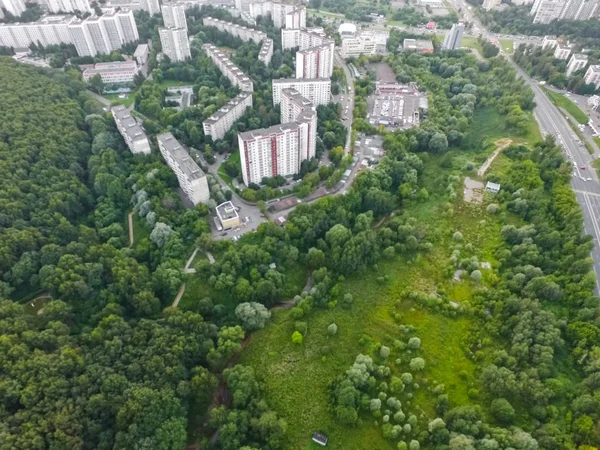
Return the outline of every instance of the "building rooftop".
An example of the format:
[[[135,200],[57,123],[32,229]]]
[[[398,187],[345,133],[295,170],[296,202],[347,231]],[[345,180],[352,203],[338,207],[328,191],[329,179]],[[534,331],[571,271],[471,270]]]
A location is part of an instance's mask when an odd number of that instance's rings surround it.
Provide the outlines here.
[[[298,129],[298,123],[294,122],[289,122],[291,123],[275,125],[268,128],[247,131],[245,132],[239,133],[239,135],[243,141],[258,139],[267,137],[273,134],[281,134],[287,131],[292,131]]]
[[[221,52],[217,47],[211,44],[204,44],[203,47],[208,54],[212,55],[222,63],[232,75],[236,77],[240,81],[244,83],[251,82],[250,78],[246,75],[227,57],[225,53]]]
[[[569,45],[563,42],[559,42],[557,46],[560,49],[570,50],[572,48]]]
[[[170,154],[186,177],[191,181],[205,177],[204,173],[188,153],[174,137],[171,132],[157,136],[158,143]]]
[[[291,88],[286,88],[282,90],[282,95],[288,98],[297,105],[302,108],[313,108],[313,104],[309,100],[302,96],[300,92],[295,89]]]
[[[273,47],[273,40],[271,39],[265,39],[261,47],[259,55],[259,58],[267,55]]]
[[[322,78],[306,79],[286,78],[282,78],[280,79],[273,79],[272,82],[274,84],[287,84],[304,83],[327,82],[332,81],[328,78]]]
[[[355,24],[351,23],[343,23],[339,26],[338,31],[340,35],[345,34],[355,34],[357,30],[357,28]]]
[[[134,53],[134,57],[139,57],[144,56],[147,51],[149,51],[148,46],[148,44],[139,44],[136,49]]]
[[[134,61],[119,61],[115,62],[96,63],[94,68],[97,70],[116,69],[120,69],[137,68],[137,63]]]
[[[589,67],[588,70],[595,73],[596,72],[600,72],[600,65],[593,65]]]
[[[216,211],[221,221],[239,217],[237,212],[232,202],[230,201],[226,201],[216,207]]]
[[[215,123],[228,113],[234,107],[245,100],[247,97],[252,96],[252,92],[243,92],[230,100],[218,110],[203,122],[206,123]]]
[[[404,39],[403,44],[403,48],[405,51],[410,50],[429,50],[433,51],[433,45],[432,41],[428,40],[414,39]]]
[[[129,137],[133,140],[141,140],[147,138],[145,134],[140,126],[137,122],[131,115],[129,110],[123,105],[119,105],[112,108],[111,109],[113,116],[120,126]]]
[[[588,55],[584,54],[573,54],[572,57],[573,60],[577,60],[586,61],[588,60]]]

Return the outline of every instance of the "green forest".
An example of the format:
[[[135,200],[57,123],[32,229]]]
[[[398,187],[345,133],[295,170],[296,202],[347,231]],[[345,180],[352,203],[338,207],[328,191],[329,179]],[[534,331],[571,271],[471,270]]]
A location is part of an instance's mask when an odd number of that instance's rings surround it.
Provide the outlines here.
[[[0,450],[132,450],[302,450],[320,448],[310,440],[315,431],[326,434],[332,449],[465,450],[593,450],[600,446],[600,298],[593,294],[592,238],[583,234],[583,217],[569,183],[572,168],[551,136],[543,139],[533,118],[534,94],[504,59],[492,56],[481,61],[463,50],[423,55],[402,52],[351,61],[366,74],[354,83],[354,132],[382,133],[385,155],[378,165],[359,173],[347,192],[296,206],[282,227],[268,221],[237,241],[212,239],[208,205],[185,208],[176,192],[177,180],[155,149],[149,157],[130,154],[109,113],[92,98],[75,70],[38,69],[0,56],[0,389]],[[167,129],[208,156],[232,151],[236,132],[277,123],[280,114],[272,104],[269,79],[290,75],[293,55],[277,48],[269,68],[255,59],[260,48],[199,24],[204,10],[193,10],[189,18],[194,57],[186,63],[161,62],[136,94],[135,106],[150,136]],[[375,129],[367,120],[367,98],[375,89],[374,63],[387,63],[400,83],[416,82],[429,96],[429,111],[418,128],[388,132]],[[238,93],[199,49],[205,41],[236,50],[231,59],[255,80],[254,107],[219,142],[202,135],[201,121]],[[300,190],[339,180],[349,161],[339,149],[346,137],[338,104],[318,107],[320,152],[330,151],[331,168],[307,162]],[[198,106],[179,112],[166,108],[163,80],[193,83]],[[482,176],[476,171],[497,148],[502,148]],[[502,185],[498,194],[482,192],[487,180]],[[179,306],[173,301],[184,282],[189,287]],[[182,269],[197,248],[193,274]],[[131,241],[127,223],[131,213],[136,237]],[[470,198],[469,180],[483,184]],[[270,23],[258,23],[279,42]]]

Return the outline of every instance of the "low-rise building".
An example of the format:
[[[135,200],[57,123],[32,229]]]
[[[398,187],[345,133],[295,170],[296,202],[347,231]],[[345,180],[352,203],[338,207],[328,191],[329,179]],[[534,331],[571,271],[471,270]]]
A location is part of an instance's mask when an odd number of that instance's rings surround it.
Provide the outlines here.
[[[550,35],[546,35],[543,39],[542,44],[542,50],[544,50],[548,48],[555,48],[558,43],[558,40],[557,36]]]
[[[227,230],[240,225],[240,220],[239,216],[235,207],[231,201],[227,201],[217,206],[216,210],[217,216],[223,228]]]
[[[433,43],[429,40],[411,39],[404,39],[402,49],[404,51],[414,51],[420,53],[433,53],[434,49]]]
[[[566,75],[571,76],[575,72],[584,68],[585,68],[588,62],[588,56],[584,54],[573,54],[570,59],[567,65],[566,70]]]
[[[204,44],[202,48],[226,77],[230,80],[232,84],[244,91],[251,92],[253,91],[253,81],[246,75],[234,64],[230,61],[226,54],[221,51],[211,44]]]
[[[99,74],[104,84],[117,84],[132,83],[135,76],[139,70],[136,61],[125,61],[123,62],[112,62],[95,64],[94,68],[86,69],[83,73],[83,79],[87,82],[93,77]]]
[[[133,55],[139,65],[142,66],[147,63],[149,55],[149,48],[148,44],[141,44],[139,45],[138,45]]]
[[[343,58],[357,57],[363,54],[370,55],[376,54],[378,45],[377,39],[372,36],[360,34],[354,37],[343,39],[342,41],[340,53]]]
[[[175,174],[182,190],[193,204],[206,203],[210,198],[210,193],[206,176],[197,164],[170,132],[157,136],[158,147],[167,164]]]
[[[222,139],[238,119],[243,116],[247,109],[248,108],[252,108],[252,93],[248,92],[243,92],[232,99],[203,122],[204,135],[211,136],[213,140]]]
[[[118,130],[130,150],[134,154],[150,154],[151,150],[149,141],[145,133],[135,119],[131,115],[129,110],[122,105],[111,108],[111,112]]]
[[[300,92],[300,94],[316,106],[328,104],[331,99],[331,79],[276,79],[272,81],[273,102],[274,106],[281,103],[282,90],[290,88]]]
[[[270,64],[273,55],[274,43],[272,39],[267,39],[264,40],[259,53],[258,59],[262,62],[267,66]]]
[[[568,59],[571,53],[571,48],[569,45],[562,42],[558,42],[554,53],[554,57],[555,59],[566,60]]]
[[[593,65],[589,67],[584,76],[584,79],[585,83],[589,84],[593,84],[597,87],[595,88],[600,88],[600,65]]]

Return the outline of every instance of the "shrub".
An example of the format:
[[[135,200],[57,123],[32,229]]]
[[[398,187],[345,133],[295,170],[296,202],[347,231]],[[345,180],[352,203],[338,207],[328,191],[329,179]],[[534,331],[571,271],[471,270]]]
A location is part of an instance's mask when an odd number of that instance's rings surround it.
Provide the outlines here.
[[[343,297],[341,304],[342,307],[346,309],[350,309],[352,306],[353,302],[353,298],[352,294],[348,293],[346,293]]]
[[[406,372],[401,375],[401,380],[404,385],[407,385],[412,383],[413,379],[413,377],[411,373]]]
[[[292,342],[295,344],[302,344],[303,340],[303,336],[300,332],[296,331],[292,334]]]
[[[337,332],[337,325],[334,323],[333,323],[328,326],[328,333],[330,336],[334,336]]]
[[[388,358],[390,354],[390,350],[389,348],[385,346],[381,346],[380,351],[380,356],[383,358]]]
[[[411,440],[410,444],[409,445],[410,450],[420,450],[420,443],[416,440]]]
[[[307,332],[307,323],[302,321],[296,321],[295,324],[295,331],[297,331],[303,335],[305,335]]]
[[[461,242],[463,240],[463,236],[461,232],[460,231],[456,231],[453,235],[453,240],[457,242]]]
[[[479,270],[473,270],[470,275],[472,280],[475,282],[480,282],[482,278],[482,272]]]
[[[492,203],[487,206],[486,211],[490,214],[497,214],[499,210],[499,205]]]
[[[398,450],[407,450],[408,448],[407,443],[403,441],[399,441],[401,442],[398,442],[397,447]]]
[[[382,401],[378,398],[374,398],[376,399],[371,399],[369,406],[370,411],[379,411],[381,408]]]
[[[421,341],[418,337],[413,337],[409,339],[408,344],[408,348],[414,350],[420,349]]]
[[[420,371],[424,369],[425,367],[425,361],[423,358],[418,357],[413,359],[412,358],[409,364],[410,369],[414,371]]]

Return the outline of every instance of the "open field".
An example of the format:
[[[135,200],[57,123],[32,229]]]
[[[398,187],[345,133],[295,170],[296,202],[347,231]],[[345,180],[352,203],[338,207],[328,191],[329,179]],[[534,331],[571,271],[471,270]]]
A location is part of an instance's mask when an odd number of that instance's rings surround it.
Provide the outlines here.
[[[130,92],[132,93],[124,94],[107,94],[102,96],[111,102],[111,103],[115,103],[124,105],[124,106],[128,107],[134,103],[135,99],[135,92]],[[125,95],[125,98],[119,98],[119,95]]]
[[[477,38],[471,37],[463,37],[461,41],[461,47],[471,48],[477,50],[477,52],[481,55],[483,55],[483,51],[482,47],[477,40]]]
[[[579,123],[583,124],[587,124],[589,120],[588,116],[573,102],[570,99],[559,93],[543,88],[543,89],[553,103],[559,107],[564,109],[576,119]]]
[[[506,39],[499,39],[499,42],[504,52],[511,54],[514,52],[513,41],[514,40]]]

